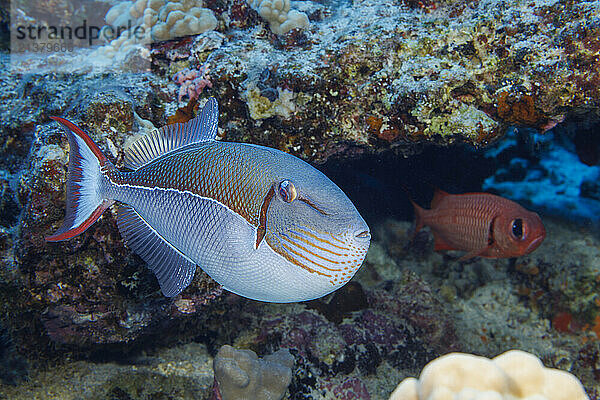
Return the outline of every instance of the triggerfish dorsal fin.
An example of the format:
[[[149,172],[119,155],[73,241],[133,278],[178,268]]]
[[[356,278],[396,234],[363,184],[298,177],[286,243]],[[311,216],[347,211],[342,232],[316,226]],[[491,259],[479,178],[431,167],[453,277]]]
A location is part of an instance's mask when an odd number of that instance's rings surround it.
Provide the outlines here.
[[[215,140],[218,130],[218,105],[215,97],[210,97],[199,115],[186,123],[177,123],[165,126],[150,134],[144,136],[135,142],[126,150],[124,160],[124,167],[135,170],[149,163],[159,157],[179,148],[190,144],[210,141]]]
[[[430,209],[436,209],[439,205],[439,204],[442,200],[444,198],[450,194],[438,188],[433,188],[435,189],[433,198],[431,202]]]

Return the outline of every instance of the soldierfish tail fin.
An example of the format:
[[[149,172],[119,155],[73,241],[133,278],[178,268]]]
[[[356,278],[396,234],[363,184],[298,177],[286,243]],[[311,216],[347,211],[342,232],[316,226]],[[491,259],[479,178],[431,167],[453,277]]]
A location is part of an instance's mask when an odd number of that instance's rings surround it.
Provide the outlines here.
[[[103,198],[102,193],[101,180],[103,168],[114,168],[110,162],[90,137],[80,128],[66,119],[58,117],[49,117],[65,126],[70,146],[66,200],[66,214],[63,224],[53,235],[46,237],[46,241],[60,241],[72,238],[82,233],[90,227],[114,201],[110,199]]]
[[[410,198],[409,199],[414,208],[415,218],[415,226],[413,234],[413,240],[416,235],[424,226],[424,219],[423,217],[426,210],[421,207],[414,201]]]
[[[411,240],[413,240],[418,232],[423,228],[424,224],[423,219],[423,215],[426,211],[421,207],[412,199],[408,188],[403,185],[399,185],[403,189],[414,208],[415,218],[415,228]]]

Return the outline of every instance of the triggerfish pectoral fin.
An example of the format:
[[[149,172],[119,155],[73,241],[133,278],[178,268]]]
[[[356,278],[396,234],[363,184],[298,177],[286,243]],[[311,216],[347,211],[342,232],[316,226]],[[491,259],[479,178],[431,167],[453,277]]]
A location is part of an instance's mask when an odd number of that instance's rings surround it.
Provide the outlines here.
[[[147,262],[149,268],[155,273],[163,294],[168,297],[172,297],[178,294],[190,284],[195,274],[196,264],[193,262],[149,225],[144,220],[132,207],[120,203],[117,218],[118,228],[129,246]]]
[[[63,224],[53,235],[46,237],[46,241],[60,241],[69,239],[82,233],[92,225],[114,201],[102,198],[99,188],[101,176],[101,167],[111,165],[96,144],[81,128],[66,119],[58,117],[49,117],[61,124],[66,128],[70,148],[69,157],[66,204],[66,214]]]

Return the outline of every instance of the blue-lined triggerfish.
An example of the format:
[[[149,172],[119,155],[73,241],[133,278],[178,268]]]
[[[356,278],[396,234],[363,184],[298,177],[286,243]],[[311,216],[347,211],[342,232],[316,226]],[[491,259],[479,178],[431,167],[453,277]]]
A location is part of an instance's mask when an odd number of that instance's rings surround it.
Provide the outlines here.
[[[164,296],[175,296],[188,286],[193,279],[197,265],[227,290],[247,298],[272,302],[293,302],[319,298],[339,288],[349,281],[362,264],[368,249],[371,235],[367,225],[347,196],[320,171],[295,156],[263,146],[214,140],[217,134],[218,110],[217,101],[210,97],[199,116],[186,123],[168,125],[141,138],[127,149],[124,160],[125,171],[118,170],[84,131],[64,118],[52,117],[67,129],[70,150],[68,171],[66,215],[63,225],[47,241],[62,241],[79,235],[91,226],[109,206],[118,201],[117,226],[130,248],[144,259],[155,274]]]

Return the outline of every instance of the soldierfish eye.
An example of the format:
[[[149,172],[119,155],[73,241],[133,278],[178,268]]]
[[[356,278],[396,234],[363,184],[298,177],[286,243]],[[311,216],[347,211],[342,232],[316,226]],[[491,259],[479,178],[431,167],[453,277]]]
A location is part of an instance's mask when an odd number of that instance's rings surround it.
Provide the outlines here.
[[[523,220],[520,218],[516,218],[518,219],[513,220],[511,226],[513,236],[518,239],[522,239],[523,235]]]
[[[278,192],[283,201],[290,203],[296,199],[298,197],[296,189],[292,182],[288,180],[284,180],[280,182]]]

